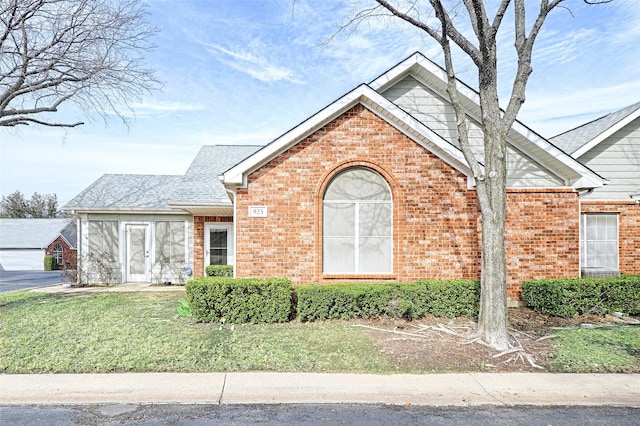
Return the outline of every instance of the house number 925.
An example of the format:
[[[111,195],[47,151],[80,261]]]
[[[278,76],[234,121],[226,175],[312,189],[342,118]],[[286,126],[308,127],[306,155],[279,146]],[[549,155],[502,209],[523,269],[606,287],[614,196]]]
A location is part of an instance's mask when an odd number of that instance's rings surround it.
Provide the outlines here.
[[[249,206],[249,208],[248,213],[249,217],[267,217],[267,206]]]

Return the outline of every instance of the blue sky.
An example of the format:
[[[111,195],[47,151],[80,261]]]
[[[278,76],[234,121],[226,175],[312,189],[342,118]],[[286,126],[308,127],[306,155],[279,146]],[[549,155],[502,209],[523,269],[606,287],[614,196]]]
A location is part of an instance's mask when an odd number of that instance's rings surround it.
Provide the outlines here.
[[[324,43],[353,12],[355,7],[371,4],[367,1],[245,0],[148,0],[149,19],[160,31],[154,40],[157,47],[148,57],[148,63],[164,83],[164,89],[134,103],[135,117],[127,129],[116,116],[105,125],[101,117],[90,117],[86,125],[68,130],[32,126],[15,129],[0,129],[0,191],[3,196],[19,190],[29,197],[33,192],[57,194],[61,207],[104,173],[183,174],[202,144],[266,144],[358,85],[370,81],[417,50],[442,65],[439,47],[418,31],[393,19],[380,19],[364,22],[354,31],[340,32],[330,43]],[[604,6],[585,6],[581,0],[570,0],[565,4],[572,10],[558,9],[550,16],[534,50],[533,72],[519,119],[547,138],[640,100],[640,1],[618,0]],[[456,66],[461,79],[475,87],[475,76],[470,63],[462,61]],[[500,56],[501,76],[506,80],[515,63],[509,53]],[[512,38],[507,30],[499,39],[504,52],[512,51]],[[69,105],[61,114],[87,121],[82,112]],[[506,97],[508,86],[503,84],[500,92]]]

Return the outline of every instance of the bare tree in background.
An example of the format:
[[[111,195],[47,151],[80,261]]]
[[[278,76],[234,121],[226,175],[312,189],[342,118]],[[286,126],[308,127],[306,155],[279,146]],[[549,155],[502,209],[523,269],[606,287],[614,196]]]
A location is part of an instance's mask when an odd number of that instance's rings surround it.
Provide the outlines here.
[[[362,10],[344,26],[356,25],[367,18],[390,14],[423,31],[440,45],[443,53],[447,78],[447,92],[456,114],[459,144],[475,179],[482,219],[482,260],[480,309],[477,332],[482,339],[496,349],[504,350],[510,346],[507,325],[506,262],[505,255],[506,181],[507,134],[525,100],[525,91],[528,79],[532,71],[531,62],[534,43],[549,13],[558,7],[566,7],[572,0],[540,0],[537,9],[531,9],[533,1],[527,0],[529,9],[525,9],[525,0],[505,0],[490,2],[479,0],[464,0],[448,1],[432,0],[404,2],[402,6],[383,0],[376,0],[377,5]],[[478,70],[479,100],[481,111],[480,123],[484,136],[484,156],[482,164],[471,149],[468,133],[468,119],[459,93],[452,51],[453,44],[469,57]],[[513,19],[514,46],[517,57],[517,67],[511,87],[511,94],[504,110],[500,109],[498,91],[497,35],[507,14]],[[607,3],[613,0],[575,0],[590,4]],[[488,15],[486,3],[491,3],[495,13],[493,17]],[[465,27],[470,27],[473,32],[473,38],[463,32]],[[534,12],[530,19],[525,18],[526,12]],[[427,15],[435,18],[425,19]]]
[[[157,32],[147,24],[144,3],[136,0],[0,0],[0,126],[8,127],[33,124],[60,127],[73,127],[84,124],[80,121],[62,122],[51,116],[64,104],[75,103],[86,113],[96,112],[106,121],[109,115],[117,115],[127,124],[123,110],[128,110],[132,101],[159,86],[152,71],[144,67],[144,54],[152,48],[150,38]]]

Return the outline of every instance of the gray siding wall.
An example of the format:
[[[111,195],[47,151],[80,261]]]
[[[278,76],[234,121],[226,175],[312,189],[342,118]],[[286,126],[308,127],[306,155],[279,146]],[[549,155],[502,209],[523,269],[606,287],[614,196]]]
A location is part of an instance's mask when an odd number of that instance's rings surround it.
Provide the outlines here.
[[[458,147],[456,122],[454,109],[449,102],[423,85],[411,76],[408,76],[383,93],[386,98],[395,103],[440,135]],[[508,147],[507,167],[508,173],[507,185],[511,187],[553,187],[564,186],[564,182],[532,160],[511,147]],[[479,160],[483,160],[483,133],[477,122],[470,120],[469,136],[473,151]]]
[[[591,194],[585,197],[589,199],[618,200],[630,200],[630,194],[636,192],[640,189],[640,118],[637,118],[622,129],[615,133],[579,158],[578,160],[611,182],[607,185],[597,189]]]

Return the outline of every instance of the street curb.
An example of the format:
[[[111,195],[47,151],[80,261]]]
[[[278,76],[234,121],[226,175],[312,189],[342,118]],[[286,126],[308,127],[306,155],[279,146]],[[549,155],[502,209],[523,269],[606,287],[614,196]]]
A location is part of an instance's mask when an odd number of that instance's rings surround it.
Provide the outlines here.
[[[162,404],[167,403],[190,404],[326,404],[342,403],[441,406],[609,406],[640,407],[640,374],[563,374],[541,373],[464,373],[421,375],[394,375],[295,373],[242,372],[238,373],[144,373],[0,375],[0,405],[102,404]]]

